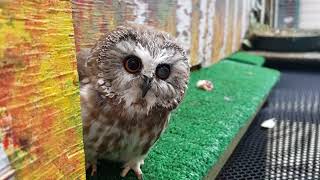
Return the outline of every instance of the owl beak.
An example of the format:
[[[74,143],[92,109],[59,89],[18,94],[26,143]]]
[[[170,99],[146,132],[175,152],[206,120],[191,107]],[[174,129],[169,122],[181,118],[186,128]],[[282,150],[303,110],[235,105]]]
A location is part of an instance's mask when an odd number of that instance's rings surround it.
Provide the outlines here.
[[[145,76],[144,74],[143,79],[143,83],[141,89],[142,87],[142,97],[144,98],[151,87],[152,85],[153,78],[151,77]]]

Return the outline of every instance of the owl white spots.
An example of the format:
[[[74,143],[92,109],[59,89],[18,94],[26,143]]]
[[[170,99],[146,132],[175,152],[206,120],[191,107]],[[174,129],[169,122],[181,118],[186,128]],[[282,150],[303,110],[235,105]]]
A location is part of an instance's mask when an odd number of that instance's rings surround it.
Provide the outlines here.
[[[80,92],[83,123],[85,152],[87,165],[91,165],[94,173],[96,167],[97,159],[104,159],[121,162],[125,165],[121,175],[125,177],[129,170],[133,170],[139,179],[143,176],[140,168],[149,150],[157,140],[168,124],[170,112],[177,107],[183,98],[186,90],[189,77],[189,65],[188,60],[184,51],[168,34],[144,27],[120,27],[100,38],[92,49],[80,53],[78,57],[78,67],[81,84]]]

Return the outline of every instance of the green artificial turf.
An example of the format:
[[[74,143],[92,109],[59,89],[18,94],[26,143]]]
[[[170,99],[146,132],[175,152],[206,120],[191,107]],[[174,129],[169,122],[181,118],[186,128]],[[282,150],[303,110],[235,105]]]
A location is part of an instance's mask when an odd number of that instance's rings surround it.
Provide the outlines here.
[[[243,63],[248,64],[254,65],[261,66],[263,65],[265,61],[264,57],[250,54],[245,52],[239,51],[226,58],[226,60],[229,60]]]
[[[259,106],[263,103],[264,99],[279,78],[279,72],[274,70],[264,68],[230,61],[223,61],[215,65],[192,73],[188,90],[185,99],[178,109],[172,113],[171,120],[167,129],[160,139],[152,149],[145,161],[145,164],[142,169],[146,180],[171,179],[179,180],[202,179],[214,165],[235,136],[241,127],[245,126],[248,121],[257,111]],[[113,165],[102,163],[98,169],[98,176],[89,179],[114,179],[119,174],[120,170],[114,170]],[[196,82],[202,79],[212,80],[214,86],[214,90],[210,92],[203,91],[196,88]],[[132,171],[130,175],[127,179],[135,179]]]

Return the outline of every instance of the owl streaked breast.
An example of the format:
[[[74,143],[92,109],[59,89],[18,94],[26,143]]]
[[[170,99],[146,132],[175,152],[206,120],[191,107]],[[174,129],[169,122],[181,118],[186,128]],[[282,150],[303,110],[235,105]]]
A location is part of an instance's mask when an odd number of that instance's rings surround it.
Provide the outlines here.
[[[115,30],[101,37],[93,48],[78,56],[78,69],[80,77],[81,85],[80,89],[84,136],[84,140],[86,159],[87,163],[95,166],[97,159],[104,159],[123,162],[124,168],[121,175],[125,176],[130,169],[134,170],[139,179],[142,174],[140,167],[149,150],[157,140],[168,124],[170,112],[177,107],[182,100],[187,87],[189,76],[189,65],[188,60],[184,51],[168,34],[145,27],[120,27]]]

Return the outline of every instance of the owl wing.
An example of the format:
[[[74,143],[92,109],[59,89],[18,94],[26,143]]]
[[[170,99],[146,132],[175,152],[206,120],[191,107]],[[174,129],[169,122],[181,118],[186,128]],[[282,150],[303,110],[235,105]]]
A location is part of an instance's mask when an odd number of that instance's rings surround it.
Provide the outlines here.
[[[158,113],[152,114],[154,115],[150,117],[153,118],[148,122],[153,121],[154,123],[155,124],[148,127],[147,125],[147,131],[149,138],[147,142],[144,146],[142,151],[142,155],[146,155],[151,147],[158,141],[162,133],[164,132],[168,125],[170,118],[170,112],[169,111],[163,112],[160,118]]]

